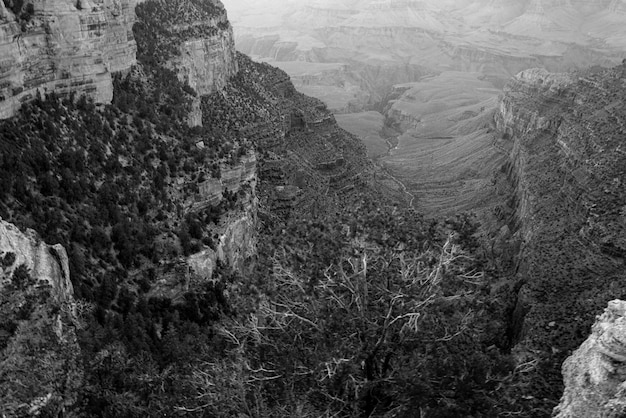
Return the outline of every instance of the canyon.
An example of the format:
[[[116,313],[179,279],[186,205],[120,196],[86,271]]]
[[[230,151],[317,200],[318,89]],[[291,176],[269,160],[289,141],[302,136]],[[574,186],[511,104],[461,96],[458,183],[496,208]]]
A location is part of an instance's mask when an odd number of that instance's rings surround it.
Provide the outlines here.
[[[622,62],[626,35],[618,22],[623,21],[625,7],[622,1],[567,2],[533,1],[496,3],[477,0],[457,2],[413,1],[365,2],[289,1],[256,3],[252,6],[237,0],[226,1],[234,27],[237,48],[255,59],[276,65],[290,74],[298,90],[323,100],[337,116],[343,128],[357,134],[364,130],[359,125],[371,126],[372,112],[378,112],[384,121],[378,129],[395,124],[399,132],[387,132],[382,136],[395,137],[389,147],[378,133],[371,152],[380,157],[378,162],[415,197],[416,208],[425,213],[434,213],[441,210],[446,214],[469,209],[476,199],[478,212],[490,211],[488,193],[485,188],[492,180],[494,168],[506,153],[499,146],[493,127],[488,127],[488,113],[496,110],[498,96],[509,79],[521,71],[531,68],[544,68],[555,73],[594,65],[609,66]],[[430,94],[435,106],[456,104],[459,116],[469,104],[460,100],[460,93],[454,90],[462,89],[466,101],[485,102],[473,110],[486,114],[481,126],[470,126],[470,120],[463,121],[457,116],[436,133],[419,120],[449,118],[447,114],[427,106]],[[408,106],[420,90],[424,91],[423,106]],[[481,172],[470,173],[468,166],[485,168]],[[484,133],[478,138],[467,138],[482,129]],[[458,147],[452,143],[466,143],[471,148]],[[454,202],[455,193],[459,193],[459,205]],[[469,174],[468,182],[461,181],[465,173]],[[441,168],[429,172],[426,166]],[[422,184],[414,183],[418,176]],[[410,118],[416,123],[405,123]]]
[[[11,397],[0,413],[63,411],[84,407],[104,414],[202,412],[215,415],[249,409],[244,392],[269,414],[279,412],[263,402],[280,399],[273,382],[291,381],[307,401],[281,413],[307,409],[312,417],[324,408],[383,415],[392,410],[459,413],[468,409],[546,417],[563,393],[561,364],[587,336],[595,316],[625,293],[626,217],[624,130],[626,65],[558,73],[524,67],[539,64],[552,70],[619,60],[622,37],[614,16],[623,16],[622,1],[574,4],[593,20],[545,1],[514,3],[441,2],[436,11],[430,2],[371,2],[358,14],[354,2],[289,3],[290,19],[299,26],[313,14],[324,18],[314,37],[296,32],[297,44],[274,36],[237,42],[262,55],[270,53],[295,75],[235,53],[232,28],[221,3],[147,1],[139,5],[78,3],[54,12],[37,2],[28,20],[3,8],[3,26],[18,39],[0,44],[14,60],[0,78],[6,84],[2,152],[12,156],[2,160],[2,216],[19,227],[0,220],[0,247],[3,263],[1,307],[16,315],[0,323],[2,373],[23,384]],[[558,413],[565,417],[621,409],[623,394],[614,386],[621,384],[623,302],[615,301],[598,321],[589,340],[563,366],[567,386]],[[49,348],[54,380],[73,382],[62,388],[20,371],[26,361],[40,369],[28,338]],[[268,32],[284,22],[265,1],[254,6]],[[571,35],[558,21],[587,29],[575,45],[563,41]],[[473,209],[482,223],[481,230],[453,216]],[[12,308],[39,297],[41,307],[27,314]],[[310,382],[338,399],[321,403]],[[433,291],[389,297],[400,287]],[[397,390],[406,390],[412,401],[394,405]],[[160,389],[158,400],[144,394],[147,382]],[[77,29],[97,15],[101,28]],[[71,165],[82,171],[83,183],[67,174]],[[408,40],[396,53],[389,49],[390,40]],[[21,52],[22,40],[31,52],[50,47],[48,55]],[[205,378],[224,380],[215,394]],[[34,68],[49,68],[44,79],[34,79]],[[363,346],[334,348],[332,339]],[[342,320],[362,330],[356,340]],[[57,17],[82,24],[56,27]],[[286,59],[318,60],[310,67]],[[24,280],[22,264],[39,285]],[[593,405],[577,405],[581,396],[594,399]],[[87,81],[65,88],[62,79]],[[439,368],[407,370],[431,362]],[[94,100],[74,102],[71,92]],[[456,31],[446,32],[450,19],[458,23]],[[514,47],[501,41],[512,37],[521,42]],[[52,47],[54,38],[75,42]],[[476,29],[482,25],[496,25],[500,31]],[[467,372],[450,375],[450,364]],[[419,57],[412,56],[416,44],[424,46]],[[14,165],[28,174],[16,179]],[[55,245],[46,245],[31,227]],[[303,367],[312,358],[318,370]],[[79,405],[76,392],[90,401]],[[297,338],[280,332],[294,328]],[[351,46],[339,51],[334,43]]]

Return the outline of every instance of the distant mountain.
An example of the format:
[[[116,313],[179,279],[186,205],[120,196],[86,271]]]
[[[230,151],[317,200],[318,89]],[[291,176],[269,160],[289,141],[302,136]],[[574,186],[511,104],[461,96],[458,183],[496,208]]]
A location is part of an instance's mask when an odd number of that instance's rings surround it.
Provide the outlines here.
[[[626,33],[626,0],[603,0],[588,2],[569,0],[536,0],[514,1],[477,0],[441,1],[382,0],[356,1],[351,0],[263,1],[250,4],[241,0],[225,0],[234,27],[237,49],[257,59],[271,62],[298,76],[306,72],[305,62],[351,64],[342,79],[344,84],[361,84],[361,92],[350,100],[344,99],[347,93],[354,95],[351,89],[343,89],[342,83],[329,84],[295,80],[296,86],[307,93],[323,99],[340,111],[365,105],[361,97],[369,95],[369,104],[378,100],[382,94],[379,90],[373,90],[357,76],[363,65],[383,68],[412,66],[421,68],[420,74],[452,70],[484,73],[497,87],[502,87],[508,78],[527,68],[542,67],[552,71],[562,71],[594,65],[610,66],[618,63],[625,57]],[[329,87],[337,90],[343,101],[337,106],[337,97],[328,99],[315,90],[326,92]],[[409,82],[417,79],[404,79],[400,82]],[[320,75],[318,66],[313,73]]]

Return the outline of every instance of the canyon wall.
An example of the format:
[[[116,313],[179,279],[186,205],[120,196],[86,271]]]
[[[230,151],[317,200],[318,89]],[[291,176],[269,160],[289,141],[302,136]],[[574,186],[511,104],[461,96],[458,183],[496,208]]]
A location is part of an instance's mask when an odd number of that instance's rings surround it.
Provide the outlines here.
[[[210,279],[217,266],[218,261],[225,263],[240,272],[244,272],[248,266],[249,261],[256,257],[257,241],[257,224],[258,198],[252,194],[248,194],[245,199],[245,203],[241,210],[229,212],[217,228],[217,243],[215,248],[207,248],[200,252],[190,256],[187,261],[194,273],[203,278]]]
[[[0,2],[0,101],[0,119],[12,116],[22,103],[35,97],[38,92],[54,92],[62,95],[72,93],[87,94],[98,103],[109,103],[113,95],[111,73],[128,70],[135,62],[136,47],[132,32],[134,20],[134,0],[57,1],[43,0],[25,3],[17,16]]]
[[[0,108],[0,119],[13,116],[22,103],[31,100],[38,94],[54,92],[60,96],[72,93],[89,95],[96,103],[106,104],[111,102],[113,94],[112,74],[129,70],[136,62],[137,48],[132,28],[136,20],[135,7],[139,2],[135,0],[63,0],[57,1],[40,0],[25,3],[21,8],[13,10],[0,3]],[[222,5],[218,2],[212,2],[220,12],[212,18],[175,25],[168,28],[173,37],[184,35],[182,42],[178,45],[179,53],[168,63],[178,74],[179,79],[194,89],[200,96],[209,94],[225,86],[227,80],[237,72],[233,35]],[[199,125],[200,118],[197,112],[190,117],[191,125]]]
[[[175,67],[180,81],[187,84],[201,96],[210,94],[217,90],[223,89],[229,78],[237,74],[237,64],[235,56],[235,47],[233,33],[224,10],[219,16],[200,22],[195,22],[191,25],[196,26],[200,25],[220,29],[209,35],[184,40],[179,47],[180,55],[171,59],[169,64]],[[189,28],[176,28],[178,32]]]
[[[503,168],[511,186],[511,197],[508,202],[509,211],[502,211],[502,222],[508,224],[511,236],[518,244],[514,275],[516,282],[516,305],[511,314],[509,335],[511,347],[520,364],[533,365],[527,373],[518,375],[516,384],[532,384],[522,395],[528,408],[547,411],[556,405],[562,386],[560,367],[565,358],[587,335],[595,317],[609,301],[626,291],[624,264],[626,257],[626,194],[623,187],[626,154],[622,149],[624,136],[626,67],[621,66],[611,69],[598,69],[568,74],[550,74],[540,69],[520,73],[507,87],[495,120],[498,130],[505,140],[510,142],[511,152],[509,161]]]

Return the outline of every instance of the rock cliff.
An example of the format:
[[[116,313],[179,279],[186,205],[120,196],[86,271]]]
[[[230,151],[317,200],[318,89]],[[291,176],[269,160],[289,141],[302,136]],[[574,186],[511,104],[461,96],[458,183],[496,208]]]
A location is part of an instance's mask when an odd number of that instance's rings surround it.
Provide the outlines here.
[[[53,290],[53,295],[60,301],[70,301],[73,296],[73,288],[69,274],[68,257],[63,245],[48,245],[39,238],[35,231],[27,230],[24,234],[15,226],[0,219],[0,255],[5,256],[9,253],[15,254],[14,262],[3,270],[5,276],[9,278],[17,266],[24,265],[30,270],[32,277],[47,282]],[[0,283],[0,292],[4,286],[4,283]]]
[[[198,38],[194,37],[181,42],[179,55],[171,59],[171,64],[175,67],[180,81],[187,84],[201,96],[209,94],[224,87],[229,78],[236,74],[237,66],[233,33],[224,10],[218,16],[205,21],[192,23],[196,30],[198,25],[205,25],[209,28],[216,28],[220,29]],[[176,31],[185,30],[177,26]]]
[[[181,82],[189,86],[195,95],[188,121],[190,126],[198,126],[202,125],[201,98],[225,87],[229,79],[237,73],[237,65],[233,33],[224,8],[220,0],[213,0],[204,2],[192,1],[176,1],[150,0],[137,7],[137,20],[140,26],[138,40],[145,49],[140,53],[152,56],[152,60],[162,61],[164,66],[174,71]]]
[[[18,9],[13,3],[0,4],[0,52],[3,57],[0,61],[0,119],[12,116],[23,102],[33,99],[38,93],[51,92],[61,95],[73,93],[89,95],[97,103],[110,103],[113,95],[112,74],[129,70],[136,61],[137,48],[132,28],[136,20],[135,7],[140,2],[133,0],[81,0],[75,1],[50,1],[26,2]],[[211,14],[194,13],[192,2],[189,10],[176,22],[162,21],[168,39],[177,39],[177,51],[169,62],[181,81],[189,85],[200,97],[225,86],[227,80],[237,72],[233,35],[223,7],[219,1],[208,2]],[[198,126],[199,115],[192,115],[190,123]],[[154,7],[163,7],[158,2],[152,1]]]
[[[626,257],[626,194],[624,190],[626,159],[624,138],[625,66],[619,66],[612,69],[596,69],[568,74],[551,74],[538,70],[524,72],[508,85],[499,110],[495,118],[498,129],[511,146],[510,160],[501,170],[508,176],[512,192],[507,209],[499,213],[520,249],[516,256],[514,274],[519,288],[516,307],[511,314],[509,335],[511,346],[520,364],[531,365],[530,369],[518,376],[519,382],[535,382],[516,396],[523,396],[529,409],[547,411],[556,404],[561,386],[560,365],[569,352],[580,344],[596,315],[611,299],[625,291],[623,263]],[[543,416],[538,412],[529,412],[530,416]]]
[[[12,10],[6,7],[4,2],[0,4],[0,96],[0,118],[6,118],[13,115],[20,104],[33,98],[38,92],[54,92],[61,95],[72,93],[87,94],[99,103],[110,103],[113,93],[111,74],[129,69],[135,62],[136,47],[131,29],[135,19],[134,10],[135,2],[131,0],[110,0],[80,1],[61,0],[57,1],[15,2]],[[18,10],[16,5],[24,3]]]
[[[216,228],[217,242],[215,248],[207,248],[200,252],[192,255],[188,258],[188,262],[193,271],[202,277],[211,278],[216,267],[218,261],[226,263],[239,271],[243,271],[247,266],[247,262],[253,258],[256,253],[258,200],[256,192],[257,174],[257,162],[256,153],[251,152],[233,167],[222,167],[220,179],[209,179],[199,185],[199,191],[189,209],[193,211],[198,211],[211,206],[216,206],[223,200],[225,192],[232,193],[240,193],[243,202],[240,210],[232,211],[227,214],[225,219]]]
[[[560,404],[555,410],[555,418],[610,417],[622,417],[626,411],[626,302],[619,300],[612,300],[603,314],[597,317],[596,323],[592,326],[592,334],[585,341],[563,364],[565,391]]]
[[[218,226],[218,236],[216,248],[208,248],[189,257],[188,262],[194,273],[204,278],[211,278],[216,268],[218,260],[229,265],[240,272],[244,272],[250,260],[256,256],[257,240],[257,223],[258,199],[252,194],[248,199],[242,210],[229,213],[227,219]]]
[[[8,417],[21,416],[60,415],[79,400],[76,391],[83,383],[83,375],[79,365],[80,348],[77,343],[76,330],[83,325],[77,315],[77,308],[69,275],[68,258],[62,245],[50,246],[43,242],[33,230],[21,231],[15,226],[0,219],[0,256],[2,262],[0,268],[0,381],[2,385],[0,389],[0,415]]]

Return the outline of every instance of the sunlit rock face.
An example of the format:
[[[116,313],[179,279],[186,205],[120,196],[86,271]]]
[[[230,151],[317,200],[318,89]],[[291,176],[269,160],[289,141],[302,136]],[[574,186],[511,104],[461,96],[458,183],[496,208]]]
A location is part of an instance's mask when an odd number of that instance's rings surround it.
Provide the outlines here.
[[[0,257],[10,253],[14,254],[15,258],[13,263],[2,270],[5,277],[10,277],[14,269],[21,265],[25,265],[30,271],[32,277],[47,282],[51,287],[53,294],[58,301],[69,301],[73,296],[73,287],[70,280],[68,258],[67,253],[61,244],[49,245],[42,241],[33,230],[28,230],[24,233],[15,226],[0,219]],[[0,292],[6,283],[0,282]]]
[[[190,256],[188,262],[195,274],[206,279],[210,279],[217,266],[218,261],[227,264],[237,271],[243,272],[249,262],[256,256],[257,248],[257,219],[258,199],[253,195],[249,195],[243,210],[229,213],[227,218],[220,226],[220,231],[218,235],[218,241],[215,249],[209,248]]]
[[[209,19],[195,20],[189,22],[179,23],[169,29],[174,33],[183,33],[187,30],[195,30],[201,34],[184,40],[179,47],[179,55],[170,59],[169,64],[174,67],[181,82],[186,83],[201,96],[210,94],[223,88],[231,77],[237,73],[237,65],[235,55],[235,46],[233,32],[223,5],[218,1],[212,1],[221,11]],[[203,34],[202,27],[206,29]]]
[[[132,33],[132,25],[135,19],[133,0],[54,0],[44,0],[26,4],[17,16],[1,2],[0,9],[0,118],[11,117],[22,103],[35,97],[38,92],[54,92],[61,95],[73,92],[88,95],[98,103],[109,103],[112,98],[111,73],[126,70],[135,63],[136,46]]]
[[[257,174],[257,160],[256,153],[252,152],[241,158],[241,163],[233,167],[221,167],[221,179],[209,179],[200,185],[195,201],[191,206],[191,210],[198,210],[211,206],[216,206],[222,201],[225,192],[243,194],[243,209],[229,212],[226,217],[217,227],[217,240],[215,248],[208,248],[199,253],[191,255],[188,259],[189,264],[195,273],[204,278],[211,278],[216,267],[218,260],[231,266],[242,273],[249,261],[256,255],[257,241],[257,223],[258,201],[256,192]]]
[[[626,302],[621,300],[612,300],[608,305],[603,314],[597,317],[590,336],[563,364],[563,371],[565,390],[560,404],[555,410],[555,417],[560,418],[593,417],[621,417],[626,411]]]
[[[62,416],[68,409],[78,403],[78,390],[84,383],[81,367],[81,350],[77,341],[77,330],[84,325],[79,318],[78,311],[69,274],[68,257],[62,245],[47,245],[32,229],[22,231],[15,226],[0,219],[0,316],[2,323],[0,329],[0,380],[2,384],[2,401],[0,405],[0,415],[9,417],[24,416]],[[26,267],[28,273],[26,278],[22,266]]]

